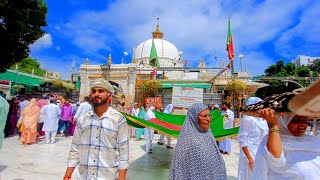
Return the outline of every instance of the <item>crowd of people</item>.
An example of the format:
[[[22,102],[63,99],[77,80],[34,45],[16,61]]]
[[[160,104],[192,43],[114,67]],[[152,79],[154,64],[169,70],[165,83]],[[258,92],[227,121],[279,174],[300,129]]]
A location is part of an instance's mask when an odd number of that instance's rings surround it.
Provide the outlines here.
[[[55,133],[61,133],[62,127],[66,127],[63,134],[67,137],[73,134],[73,138],[68,160],[66,173],[63,179],[70,180],[75,167],[79,166],[78,179],[115,179],[124,180],[129,166],[129,140],[134,137],[136,142],[140,140],[143,133],[146,141],[146,154],[152,154],[152,145],[154,133],[153,128],[135,128],[128,125],[126,119],[119,111],[124,111],[132,115],[148,121],[155,118],[155,107],[151,106],[145,108],[136,103],[129,109],[125,108],[118,111],[111,106],[114,89],[108,81],[99,78],[90,82],[91,93],[75,110],[68,99],[63,102],[56,100],[43,101],[34,99],[28,100],[21,98],[20,102],[15,99],[9,104],[0,98],[0,115],[8,114],[7,121],[10,125],[5,130],[7,136],[11,136],[16,132],[18,124],[20,135],[20,141],[28,144],[34,142],[40,127],[42,131],[45,131],[46,143],[55,143]],[[280,179],[308,179],[312,180],[320,178],[320,137],[306,134],[309,117],[292,114],[278,114],[272,109],[262,106],[254,116],[243,115],[237,140],[240,146],[238,173],[238,179],[248,180],[255,179],[275,180]],[[231,154],[231,138],[226,138],[217,143],[210,128],[212,121],[210,111],[218,109],[224,118],[224,129],[232,128],[234,123],[234,116],[229,103],[223,103],[220,110],[219,105],[196,103],[189,108],[174,151],[169,173],[169,180],[202,179],[214,179],[223,180],[228,179],[223,155]],[[246,102],[247,107],[263,101],[256,97],[251,97]],[[173,104],[168,104],[163,112],[170,115],[174,110]],[[158,144],[164,145],[165,135],[161,135]],[[167,137],[167,148],[172,150],[170,137]],[[43,121],[43,126],[39,125]]]
[[[76,120],[78,117],[92,109],[89,103],[89,98],[86,96],[81,104],[73,102],[69,99],[65,99],[60,96],[42,95],[41,99],[35,98],[31,98],[27,96],[20,96],[22,95],[13,97],[9,102],[1,96],[1,104],[8,104],[8,112],[1,113],[3,119],[2,120],[3,128],[1,131],[1,136],[6,137],[11,137],[18,134],[22,144],[30,145],[36,142],[38,138],[45,136],[45,141],[47,144],[51,143],[51,144],[55,143],[55,138],[57,134],[62,135],[62,134],[66,137],[72,136],[75,129]]]

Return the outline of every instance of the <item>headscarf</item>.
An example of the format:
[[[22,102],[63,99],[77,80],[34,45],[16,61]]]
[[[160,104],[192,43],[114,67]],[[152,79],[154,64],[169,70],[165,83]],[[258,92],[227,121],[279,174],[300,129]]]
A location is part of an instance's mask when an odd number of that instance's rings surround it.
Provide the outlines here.
[[[144,119],[146,113],[144,108],[145,107],[141,106],[138,116],[140,118]]]
[[[287,177],[298,177],[297,174],[298,172],[299,177],[304,177],[304,175],[315,175],[312,173],[308,173],[310,169],[314,169],[318,170],[319,166],[320,142],[320,138],[315,136],[308,135],[306,134],[302,136],[293,136],[291,132],[288,129],[288,125],[295,115],[291,115],[287,114],[288,115],[281,115],[277,116],[278,121],[278,125],[280,132],[282,148],[283,148],[283,153],[286,157],[286,152],[292,152],[290,154],[295,154],[295,152],[303,152],[306,154],[310,153],[311,154],[317,154],[318,157],[313,159],[308,156],[306,156],[304,160],[293,164],[289,167],[286,165],[285,167],[273,168],[272,170],[277,173]],[[268,176],[267,177],[270,161],[263,157],[270,156],[268,153],[267,156],[265,151],[267,144],[268,140],[268,136],[265,136],[261,142],[256,156],[255,166],[253,174],[253,179],[262,179],[267,180]],[[304,179],[315,179],[313,178],[301,178]]]
[[[144,119],[147,120],[151,120],[152,118],[156,118],[155,113],[152,111],[156,108],[152,106],[151,106],[146,113]]]
[[[97,79],[90,81],[89,85],[91,90],[92,88],[97,87],[102,88],[108,91],[109,92],[114,93],[115,90],[113,86],[106,80],[101,78],[97,78]]]
[[[32,98],[34,99],[31,99],[29,104],[24,109],[21,113],[22,118],[22,122],[23,122],[25,127],[28,128],[33,129],[37,124],[39,120],[40,116],[40,109],[36,104],[36,99]]]
[[[268,133],[268,128],[269,130],[267,122],[262,118],[250,116],[246,116],[245,118],[250,119],[256,126],[259,130],[262,135],[262,137]],[[246,106],[252,105],[258,103],[262,101],[263,100],[257,97],[250,97],[246,102]]]
[[[223,159],[219,151],[212,133],[210,129],[206,131],[201,128],[198,122],[198,117],[199,113],[203,110],[208,109],[208,107],[201,103],[196,103],[189,108],[187,116],[182,128],[173,157],[169,177],[170,180],[177,180],[194,179],[205,180],[209,179],[220,180],[226,180],[227,178],[224,160]]]
[[[302,136],[293,136],[291,132],[288,129],[288,125],[295,115],[280,115],[282,116],[277,116],[278,120],[278,125],[280,132],[282,145],[284,150],[289,151],[306,151],[320,153],[320,138],[316,136],[305,134]]]
[[[172,104],[168,104],[164,110],[163,113],[170,114],[172,113],[173,105]]]

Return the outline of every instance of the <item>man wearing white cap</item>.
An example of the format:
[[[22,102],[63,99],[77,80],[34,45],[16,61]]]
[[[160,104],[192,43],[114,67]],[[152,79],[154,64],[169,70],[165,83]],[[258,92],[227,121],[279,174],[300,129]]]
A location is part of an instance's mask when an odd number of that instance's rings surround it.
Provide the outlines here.
[[[216,104],[213,106],[213,110],[214,110],[218,109],[216,110],[220,111],[220,108],[218,104]]]
[[[89,83],[91,89],[90,100],[93,110],[82,115],[77,119],[76,128],[73,139],[68,161],[68,167],[63,180],[69,180],[76,166],[79,165],[78,179],[82,180],[87,179],[97,179],[105,180],[113,179],[124,180],[129,164],[128,162],[129,158],[129,139],[128,126],[125,118],[122,114],[115,110],[110,106],[112,94],[114,90],[111,84],[103,79],[99,78]]]
[[[136,116],[134,117],[138,117],[138,115],[140,111],[139,106],[138,108],[138,103],[136,102],[135,101],[134,106],[131,111],[131,115]],[[136,130],[138,130],[134,127],[129,127],[129,130],[130,136],[134,138],[136,135]]]

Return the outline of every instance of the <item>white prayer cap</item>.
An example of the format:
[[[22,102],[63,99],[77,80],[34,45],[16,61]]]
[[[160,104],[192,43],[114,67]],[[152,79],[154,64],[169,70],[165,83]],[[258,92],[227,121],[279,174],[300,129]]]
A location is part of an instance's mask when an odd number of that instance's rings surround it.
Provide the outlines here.
[[[135,101],[134,105],[138,105],[137,101],[136,103]]]
[[[90,87],[90,89],[97,87],[102,88],[108,91],[109,92],[114,93],[115,90],[114,89],[112,85],[106,80],[101,78],[97,78],[97,79],[90,81],[89,85]]]
[[[215,103],[214,108],[219,108],[219,106],[220,105],[216,104]]]

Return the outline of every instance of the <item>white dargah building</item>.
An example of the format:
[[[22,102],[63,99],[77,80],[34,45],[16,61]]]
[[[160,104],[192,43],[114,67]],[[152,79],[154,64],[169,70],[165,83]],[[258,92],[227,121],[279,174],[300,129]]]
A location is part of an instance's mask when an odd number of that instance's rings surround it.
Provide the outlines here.
[[[157,91],[157,96],[161,96],[165,104],[171,103],[172,93],[172,87],[176,85],[183,87],[189,87],[204,88],[203,93],[212,95],[203,103],[221,103],[221,97],[216,93],[224,89],[226,85],[232,80],[230,70],[222,64],[221,67],[206,67],[205,60],[201,59],[198,63],[198,67],[194,68],[186,67],[185,62],[182,61],[182,52],[172,43],[164,39],[164,33],[160,31],[159,18],[158,19],[156,28],[149,39],[142,41],[138,46],[134,48],[133,56],[131,62],[127,64],[123,63],[119,64],[112,63],[112,55],[110,54],[104,65],[91,65],[89,60],[87,59],[85,63],[80,66],[81,87],[79,96],[80,101],[86,96],[90,94],[89,81],[98,78],[104,78],[118,85],[121,89],[124,98],[121,101],[127,104],[134,102],[144,102],[144,99],[139,99],[142,92],[141,87],[146,81],[151,79],[151,73],[153,69],[149,64],[150,55],[152,44],[152,40],[154,40],[160,66],[157,70],[156,78],[162,85],[161,89]],[[267,85],[264,84],[252,82],[247,72],[238,72],[236,75],[236,79],[241,81],[250,86],[252,94],[256,89]],[[207,97],[205,94],[203,97]]]

